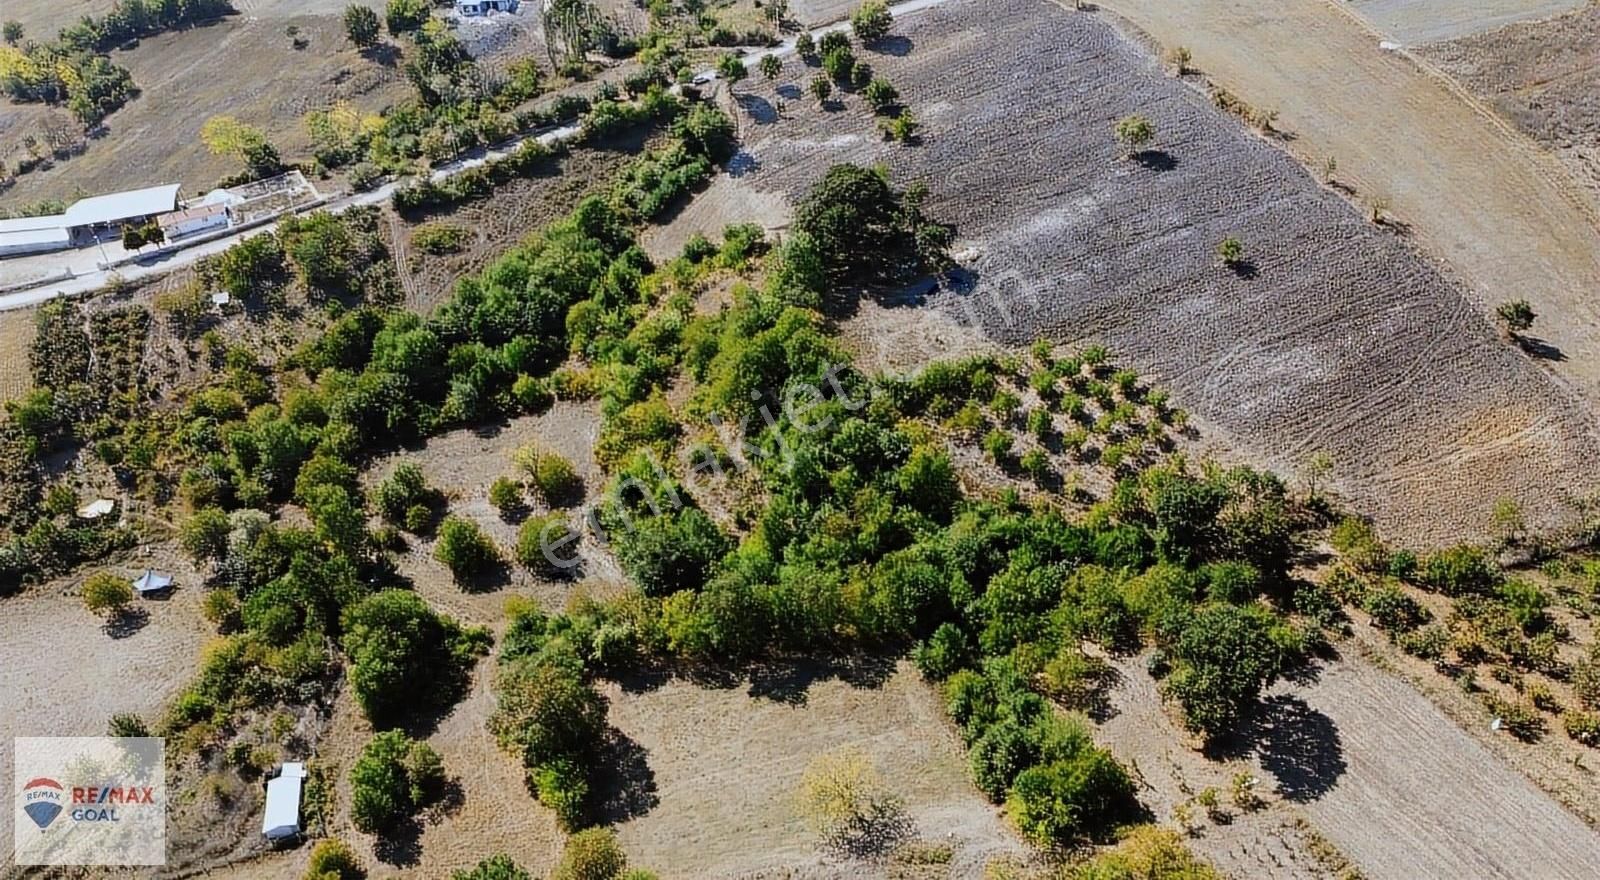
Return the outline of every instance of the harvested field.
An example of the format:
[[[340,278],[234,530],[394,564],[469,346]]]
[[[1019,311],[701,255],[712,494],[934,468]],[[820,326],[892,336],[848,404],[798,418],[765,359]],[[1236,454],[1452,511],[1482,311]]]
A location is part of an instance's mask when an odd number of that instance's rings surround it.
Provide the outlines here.
[[[1349,0],[1350,6],[1382,31],[1403,43],[1420,44],[1454,39],[1495,29],[1514,22],[1553,16],[1583,6],[1587,0]]]
[[[302,120],[304,113],[344,100],[363,112],[376,112],[411,92],[399,67],[387,67],[361,56],[347,41],[339,15],[263,19],[242,15],[198,28],[150,37],[130,52],[115,52],[112,59],[129,69],[142,94],[106,119],[108,134],[91,140],[85,153],[20,177],[4,194],[3,205],[10,206],[46,198],[71,199],[76,190],[92,193],[181,181],[185,197],[211,189],[222,176],[243,170],[237,158],[212,156],[198,139],[201,126],[211,115],[228,114],[261,128],[289,162],[309,156],[310,140]],[[0,133],[0,159],[12,162],[28,129]],[[283,31],[292,24],[309,45],[297,52]]]
[[[33,587],[0,601],[0,668],[5,670],[0,698],[0,767],[10,767],[12,740],[18,736],[100,736],[112,714],[128,712],[150,718],[160,711],[168,699],[191,680],[201,647],[213,631],[199,613],[204,594],[199,575],[170,548],[154,547],[151,553],[117,559],[76,575]],[[101,569],[134,576],[146,567],[156,567],[176,575],[176,588],[168,599],[137,600],[131,623],[111,631],[83,606],[79,588],[86,575]],[[0,854],[11,852],[13,810],[0,814]]]
[[[1496,31],[1421,48],[1417,53],[1456,79],[1520,129],[1561,156],[1575,176],[1600,196],[1600,60],[1600,7],[1591,6],[1556,18],[1510,25]]]
[[[1466,293],[1485,316],[1499,303],[1513,297],[1526,297],[1541,316],[1534,330],[1545,368],[1582,395],[1589,411],[1600,398],[1600,319],[1587,292],[1600,287],[1600,234],[1592,201],[1559,162],[1484,109],[1472,106],[1454,84],[1419,67],[1411,58],[1378,50],[1371,32],[1334,4],[1315,0],[1280,0],[1267,18],[1245,7],[1220,2],[1172,3],[1161,0],[1107,0],[1101,6],[1126,16],[1161,43],[1190,47],[1195,65],[1213,81],[1254,106],[1279,109],[1278,127],[1294,134],[1286,147],[1308,164],[1320,167],[1331,156],[1338,160],[1337,180],[1363,205],[1385,200],[1422,252],[1445,262],[1466,284]]]
[[[976,877],[989,858],[1027,851],[991,804],[969,783],[964,753],[933,691],[906,661],[892,667],[840,670],[814,664],[769,671],[754,678],[709,687],[676,678],[638,690],[608,684],[603,690],[611,702],[610,722],[636,744],[648,773],[642,812],[616,826],[631,862],[657,870],[663,878],[766,877],[819,878],[883,877],[887,866],[835,860],[821,852],[794,805],[802,773],[815,757],[847,746],[859,749],[871,759],[890,788],[903,799],[921,838],[951,844],[955,851],[948,877]]]
[[[1291,474],[1316,450],[1332,453],[1337,489],[1392,533],[1417,542],[1452,541],[1485,531],[1496,496],[1515,496],[1542,523],[1565,513],[1550,491],[1600,447],[1582,403],[1526,356],[1501,341],[1456,285],[1394,235],[1371,226],[1337,194],[1317,184],[1289,155],[1210,107],[1203,95],[1172,78],[1104,18],[1027,0],[952,3],[903,20],[897,29],[914,48],[906,55],[872,54],[871,63],[895,82],[927,127],[921,146],[898,149],[882,142],[852,96],[843,111],[821,112],[812,102],[790,101],[790,115],[754,126],[745,141],[754,168],[738,180],[759,194],[800,195],[834,162],[888,163],[899,181],[928,180],[932,214],[961,220],[957,249],[970,252],[968,282],[930,298],[930,305],[1006,344],[1022,345],[1042,334],[1064,341],[1098,338],[1157,383],[1169,386],[1208,436],[1249,459]],[[1113,121],[1133,111],[1149,115],[1160,133],[1156,151],[1143,163],[1123,159],[1110,134]],[[1227,235],[1245,240],[1252,265],[1242,274],[1218,266],[1212,248]],[[812,72],[791,60],[779,89],[808,80]],[[1003,58],[989,51],[994,44],[1017,47]],[[1016,56],[1030,59],[1020,83]]]
[[[813,27],[847,18],[859,4],[853,0],[792,0],[790,8],[793,19],[806,25]]]
[[[0,401],[12,400],[32,388],[31,370],[29,363],[29,350],[36,334],[35,309],[23,309],[7,312],[0,312]]]

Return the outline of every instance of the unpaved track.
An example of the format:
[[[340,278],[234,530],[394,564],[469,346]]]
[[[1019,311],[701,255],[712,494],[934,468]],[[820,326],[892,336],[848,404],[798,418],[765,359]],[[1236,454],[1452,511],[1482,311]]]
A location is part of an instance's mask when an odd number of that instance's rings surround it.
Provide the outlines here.
[[[1527,298],[1541,316],[1534,331],[1566,357],[1551,368],[1592,400],[1600,400],[1600,319],[1594,300],[1600,288],[1600,234],[1593,209],[1559,163],[1443,79],[1405,56],[1378,49],[1378,34],[1328,0],[1105,0],[1104,7],[1128,19],[1163,44],[1189,46],[1197,68],[1253,105],[1279,109],[1279,126],[1295,135],[1290,149],[1315,165],[1336,156],[1339,179],[1354,186],[1362,199],[1387,198],[1394,214],[1413,227],[1418,244],[1456,269],[1487,312],[1504,299]]]
[[[1395,39],[1410,45],[1454,39],[1498,28],[1514,22],[1553,16],[1583,6],[1587,0],[1351,0],[1353,8]]]
[[[1305,791],[1303,807],[1316,826],[1372,878],[1538,878],[1542,880],[1585,880],[1600,876],[1600,836],[1484,748],[1405,682],[1362,661],[1329,664],[1313,684],[1279,688],[1279,732],[1268,735],[1262,761],[1267,773]]]

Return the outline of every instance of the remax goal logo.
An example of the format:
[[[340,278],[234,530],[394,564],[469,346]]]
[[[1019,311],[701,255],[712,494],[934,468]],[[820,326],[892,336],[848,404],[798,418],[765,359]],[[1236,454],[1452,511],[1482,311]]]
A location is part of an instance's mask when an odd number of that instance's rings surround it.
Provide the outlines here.
[[[23,786],[21,793],[24,813],[42,830],[48,827],[62,812],[64,805],[64,788],[58,781],[47,777],[39,777],[31,780]]]

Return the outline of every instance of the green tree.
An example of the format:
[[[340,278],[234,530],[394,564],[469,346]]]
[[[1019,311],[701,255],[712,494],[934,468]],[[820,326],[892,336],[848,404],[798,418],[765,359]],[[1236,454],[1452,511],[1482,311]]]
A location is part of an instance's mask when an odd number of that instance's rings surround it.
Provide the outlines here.
[[[863,91],[863,96],[876,113],[883,114],[888,112],[898,105],[900,96],[897,89],[887,80],[880,78],[874,78]]]
[[[354,853],[347,844],[336,838],[325,838],[317,843],[311,853],[303,880],[361,880],[367,875]]]
[[[510,856],[502,853],[483,860],[470,870],[458,870],[452,873],[451,880],[533,880],[532,874],[520,867]]]
[[[623,529],[615,538],[616,553],[623,567],[648,596],[664,596],[682,589],[697,589],[707,581],[714,567],[729,548],[727,539],[709,517],[697,508],[688,508],[650,517]]]
[[[775,79],[781,74],[782,68],[782,61],[775,55],[771,54],[763,55],[759,63],[759,69],[764,78],[770,81]]]
[[[358,4],[351,4],[345,8],[343,19],[347,35],[352,43],[359,48],[370,48],[378,43],[380,34],[380,23],[377,13],[369,7]]]
[[[820,104],[825,106],[828,102],[833,90],[832,82],[825,74],[819,74],[810,81],[810,91]]]
[[[215,507],[200,510],[186,520],[180,528],[179,543],[184,553],[198,566],[211,562],[219,562],[226,557],[230,524],[226,513]]]
[[[1172,650],[1176,657],[1173,672],[1163,685],[1166,694],[1178,700],[1183,709],[1186,726],[1211,738],[1235,729],[1243,717],[1254,707],[1262,690],[1277,677],[1281,664],[1279,650],[1271,636],[1273,617],[1263,607],[1213,604],[1200,609],[1184,626]]]
[[[1244,258],[1245,250],[1244,244],[1239,238],[1229,236],[1220,241],[1216,247],[1217,256],[1224,266],[1232,268],[1241,264]]]
[[[8,45],[16,46],[20,43],[24,35],[24,28],[22,24],[15,20],[8,20],[2,25],[0,25],[0,35]]]
[[[386,26],[391,35],[398,36],[404,33],[418,30],[429,20],[431,12],[427,0],[388,0],[385,15]]]
[[[458,583],[469,581],[487,572],[500,563],[501,559],[499,551],[494,544],[473,521],[453,515],[446,517],[440,527],[433,557],[447,566]]]
[[[1117,138],[1127,149],[1126,155],[1131,158],[1139,154],[1154,140],[1156,133],[1155,126],[1145,116],[1134,114],[1120,119],[1115,125],[1114,130]]]
[[[887,37],[893,25],[892,15],[887,5],[881,0],[866,0],[851,16],[851,26],[855,35],[863,44],[870,45]]]
[[[89,576],[85,581],[82,588],[83,600],[86,608],[95,614],[107,617],[119,616],[133,600],[133,590],[127,579],[113,573],[101,571]]]
[[[391,831],[419,811],[437,801],[442,794],[446,780],[443,764],[437,753],[425,742],[414,740],[399,731],[378,732],[366,745],[351,769],[351,819],[356,828],[365,833],[381,833]]]
[[[551,875],[550,880],[619,880],[626,868],[626,857],[613,831],[607,828],[593,828],[577,832],[568,838],[560,861]]]
[[[531,569],[553,575],[565,571],[569,563],[576,563],[576,548],[571,546],[572,531],[566,515],[558,511],[541,516],[531,517],[523,522],[519,530],[516,554],[519,562]]]
[[[129,224],[123,224],[121,231],[121,243],[124,249],[131,251],[139,251],[146,243],[142,228]]]
[[[720,76],[730,84],[730,92],[734,85],[746,78],[748,71],[742,59],[733,53],[725,53],[718,59],[717,70]]]
[[[342,617],[342,645],[350,661],[348,677],[356,700],[376,726],[386,725],[412,710],[454,697],[460,691],[462,673],[486,647],[487,634],[480,630],[464,630],[449,618],[437,614],[416,594],[401,590],[385,590],[365,598],[346,609]]]
[[[1497,307],[1496,316],[1504,332],[1509,336],[1514,338],[1530,329],[1538,316],[1526,299],[1519,299],[1503,302]]]
[[[815,40],[809,32],[803,31],[796,37],[796,53],[807,64],[815,63],[817,58]]]

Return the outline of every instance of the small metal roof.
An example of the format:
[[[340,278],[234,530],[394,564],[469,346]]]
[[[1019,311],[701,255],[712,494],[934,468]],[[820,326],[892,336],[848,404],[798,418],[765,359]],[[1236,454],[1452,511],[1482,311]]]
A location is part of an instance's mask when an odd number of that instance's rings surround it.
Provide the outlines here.
[[[9,250],[19,247],[43,247],[59,245],[64,247],[70,243],[70,236],[66,228],[52,228],[15,231],[11,232],[0,231],[0,250]]]
[[[122,220],[160,214],[172,211],[176,208],[180,184],[169,184],[144,189],[108,194],[81,199],[69,207],[64,214],[68,226],[83,226],[112,223]]]
[[[156,219],[160,226],[167,227],[190,221],[226,213],[227,206],[223,204],[202,204],[193,207],[164,214]]]
[[[64,229],[68,226],[64,213],[54,215],[32,216],[5,219],[0,219],[0,234],[27,231],[50,229]]]
[[[300,832],[300,806],[301,790],[305,773],[302,764],[285,764],[280,775],[270,780],[266,787],[266,799],[261,833],[269,839],[278,839],[292,836]]]
[[[115,501],[111,499],[98,499],[82,507],[77,512],[78,517],[86,519],[96,519],[111,513],[115,508]]]
[[[142,576],[133,582],[133,588],[139,592],[155,592],[166,588],[172,585],[175,579],[171,576],[159,573],[153,570],[147,570]]]

